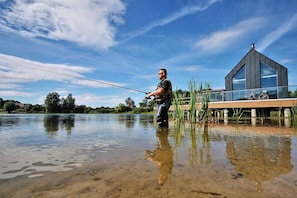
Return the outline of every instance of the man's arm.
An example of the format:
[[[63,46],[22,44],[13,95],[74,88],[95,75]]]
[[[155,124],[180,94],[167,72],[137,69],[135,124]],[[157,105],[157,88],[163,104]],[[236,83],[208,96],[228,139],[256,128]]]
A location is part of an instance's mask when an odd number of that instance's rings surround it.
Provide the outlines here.
[[[158,89],[154,91],[147,94],[146,97],[149,98],[152,96],[160,95],[164,93],[165,91],[165,89],[161,87],[158,87]]]

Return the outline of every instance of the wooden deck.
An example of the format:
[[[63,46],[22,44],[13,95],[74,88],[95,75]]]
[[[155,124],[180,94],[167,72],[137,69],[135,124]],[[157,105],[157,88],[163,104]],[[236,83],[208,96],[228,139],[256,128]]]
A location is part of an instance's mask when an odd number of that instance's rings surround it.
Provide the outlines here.
[[[209,109],[223,109],[242,108],[252,109],[257,108],[271,108],[269,109],[276,108],[292,108],[293,106],[297,106],[297,98],[287,98],[285,99],[278,99],[258,100],[251,100],[231,101],[211,102],[209,102]],[[182,105],[182,110],[189,110],[189,105]],[[199,109],[201,105],[202,104],[196,104],[196,108]],[[170,109],[173,110],[174,106],[172,105]]]

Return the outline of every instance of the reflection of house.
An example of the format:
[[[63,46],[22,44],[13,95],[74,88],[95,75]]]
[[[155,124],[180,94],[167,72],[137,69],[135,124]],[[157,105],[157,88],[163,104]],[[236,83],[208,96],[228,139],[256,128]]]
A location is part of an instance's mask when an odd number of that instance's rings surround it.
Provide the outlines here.
[[[254,44],[253,43],[251,49],[229,73],[225,78],[225,91],[233,91],[226,95],[226,100],[235,100],[246,99],[247,95],[251,94],[253,92],[257,92],[268,91],[269,98],[283,98],[287,97],[288,93],[287,89],[288,83],[288,69],[269,58],[255,50]]]
[[[288,173],[292,171],[293,167],[291,163],[291,142],[289,138],[273,136],[262,138],[264,137],[233,136],[235,137],[228,137],[226,147],[227,157],[234,166],[236,171],[238,171],[250,180],[255,182],[260,183],[264,182]]]

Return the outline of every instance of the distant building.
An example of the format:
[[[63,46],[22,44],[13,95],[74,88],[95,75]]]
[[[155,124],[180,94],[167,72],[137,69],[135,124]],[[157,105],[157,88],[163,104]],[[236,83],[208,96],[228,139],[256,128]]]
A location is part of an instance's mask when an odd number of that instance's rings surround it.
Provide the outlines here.
[[[288,96],[288,70],[283,66],[262,54],[255,50],[254,44],[253,43],[249,51],[240,61],[228,74],[225,78],[225,100],[238,100],[251,99],[248,97],[252,94],[268,93],[269,99],[284,98]]]

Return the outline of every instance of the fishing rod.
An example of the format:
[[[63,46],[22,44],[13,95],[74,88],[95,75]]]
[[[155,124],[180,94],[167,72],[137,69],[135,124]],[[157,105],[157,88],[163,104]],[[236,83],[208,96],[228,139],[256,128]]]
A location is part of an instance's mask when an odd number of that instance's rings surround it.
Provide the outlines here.
[[[84,78],[80,77],[77,78],[80,78],[91,81],[96,82],[103,84],[109,85],[115,87],[121,88],[134,91],[146,94],[150,93],[148,92],[146,92],[132,88],[125,87],[123,86],[117,85],[110,83],[105,82],[97,80]],[[147,99],[151,99],[151,97],[144,97]]]
[[[71,77],[84,80],[90,81],[98,83],[107,85],[115,87],[129,90],[142,93],[146,94],[149,92],[142,91],[137,89],[125,87],[126,86],[122,86],[111,83],[98,80],[92,79],[89,78],[76,76],[68,74],[63,74],[59,72],[53,71],[51,71],[43,69],[38,68],[39,70],[49,72],[58,74]],[[27,80],[29,78],[22,78],[14,77],[14,78]]]
[[[134,91],[147,94],[149,92],[146,92],[132,88],[130,88],[114,84],[98,80],[85,78],[81,77],[77,77],[75,78],[80,78],[82,79],[91,81],[96,82],[102,84],[103,84],[111,86],[125,89]]]

